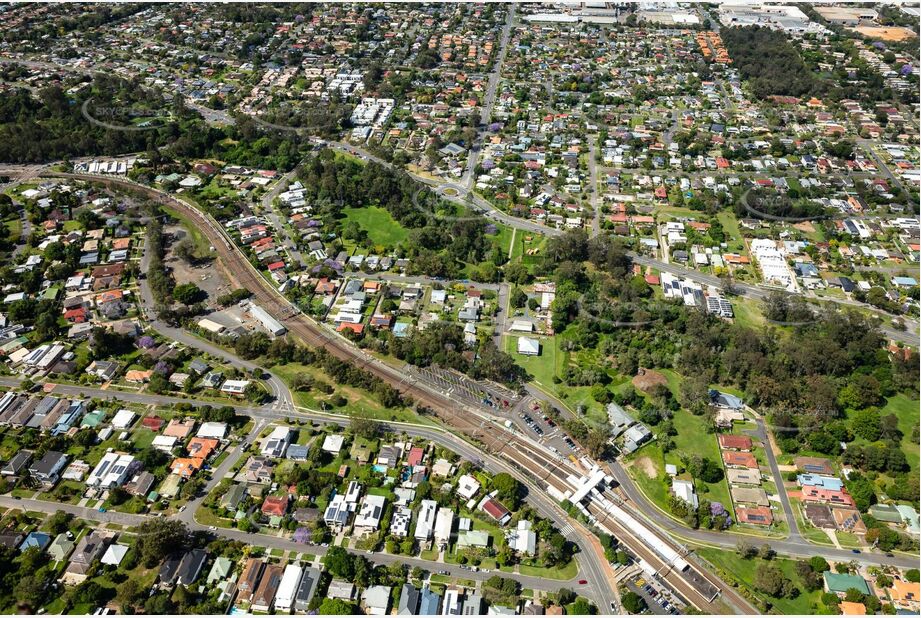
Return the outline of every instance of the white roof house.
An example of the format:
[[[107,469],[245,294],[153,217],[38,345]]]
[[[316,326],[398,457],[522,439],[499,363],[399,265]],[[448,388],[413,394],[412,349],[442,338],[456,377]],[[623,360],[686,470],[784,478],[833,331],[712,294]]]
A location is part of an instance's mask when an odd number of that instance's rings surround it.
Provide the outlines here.
[[[533,332],[534,328],[534,324],[527,320],[514,320],[509,330],[515,332]]]
[[[349,516],[349,505],[346,503],[344,494],[336,494],[329,503],[324,514],[324,521],[330,528],[339,529],[343,527],[347,524]]]
[[[414,537],[419,540],[426,541],[432,537],[434,524],[436,515],[437,502],[433,500],[422,500],[418,516]]]
[[[690,505],[694,508],[698,508],[698,498],[695,492],[693,482],[686,480],[679,480],[675,479],[672,483],[672,490],[675,496]]]
[[[166,452],[170,452],[175,446],[179,438],[172,436],[156,435],[152,441],[151,446],[159,450]]]
[[[474,497],[480,488],[480,484],[473,476],[465,474],[458,479],[458,485],[456,489],[457,494],[466,500],[469,500]]]
[[[386,499],[382,496],[367,494],[362,501],[355,519],[354,526],[355,534],[358,535],[375,532],[378,528],[386,506]]]
[[[303,572],[302,566],[294,564],[288,564],[285,569],[275,597],[274,604],[276,611],[290,612],[292,608],[297,591]]]
[[[369,587],[362,593],[362,599],[364,603],[367,614],[372,615],[387,615],[390,605],[390,599],[391,587],[378,585]]]
[[[408,536],[412,517],[412,510],[407,506],[401,506],[395,507],[391,520],[390,530],[389,531],[391,535],[400,538],[404,538]]]
[[[110,544],[101,560],[101,564],[118,566],[124,558],[130,548],[126,545],[116,544]]]
[[[345,494],[345,501],[350,504],[357,504],[362,492],[362,485],[356,481],[349,481]]]
[[[443,507],[438,510],[435,522],[434,531],[434,539],[436,545],[445,546],[450,542],[451,534],[453,526],[454,516],[453,511]]]
[[[126,429],[131,426],[136,416],[133,411],[125,409],[120,409],[113,418],[111,422],[112,427],[118,429]]]
[[[274,457],[278,458],[283,456],[289,445],[292,438],[293,431],[290,427],[280,426],[275,428],[269,436],[264,441],[261,452],[262,456]]]
[[[516,529],[508,533],[508,540],[510,548],[520,553],[533,555],[536,551],[536,546],[537,538],[532,529],[532,523],[527,520],[520,520]]]
[[[225,437],[227,430],[227,424],[222,422],[203,422],[196,435],[203,438],[209,438],[221,440]]]
[[[344,436],[340,435],[327,435],[322,445],[322,450],[328,452],[335,454],[339,453],[344,443]]]
[[[221,392],[233,395],[241,395],[245,394],[246,388],[250,385],[250,380],[226,380],[221,387]]]
[[[135,459],[132,455],[109,452],[104,455],[100,461],[90,474],[87,480],[87,485],[107,488],[117,486],[121,486],[127,479],[135,467]]]
[[[531,356],[538,356],[540,353],[540,342],[536,339],[525,337],[520,337],[517,342],[517,352],[522,355]]]

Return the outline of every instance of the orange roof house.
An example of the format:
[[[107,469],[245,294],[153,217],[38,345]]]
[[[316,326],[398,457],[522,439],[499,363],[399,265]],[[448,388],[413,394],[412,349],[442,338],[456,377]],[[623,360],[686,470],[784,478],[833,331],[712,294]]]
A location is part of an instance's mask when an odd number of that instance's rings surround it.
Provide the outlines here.
[[[745,453],[733,451],[722,451],[722,457],[725,465],[731,467],[739,467],[753,469],[758,469],[757,459],[750,453]]]
[[[191,440],[186,448],[191,457],[198,458],[205,460],[215,451],[219,443],[218,439],[196,437]]]
[[[862,603],[851,602],[845,601],[841,601],[839,605],[842,615],[866,615],[867,611],[865,605]]]
[[[129,382],[138,383],[148,382],[153,373],[153,370],[128,370],[125,375],[125,380]]]
[[[361,334],[364,328],[364,324],[356,323],[341,322],[337,328],[337,332],[342,332],[350,330],[356,334]]]
[[[854,500],[846,491],[840,490],[832,490],[817,486],[803,486],[800,493],[804,501],[819,502],[835,504],[841,504],[853,507],[855,506]]]
[[[915,582],[908,582],[903,580],[895,579],[893,585],[889,591],[889,595],[893,602],[906,608],[912,607],[917,608],[921,597],[921,583]]]
[[[764,526],[770,526],[773,522],[773,515],[771,509],[767,507],[755,507],[737,506],[735,510],[737,518],[740,523]]]
[[[117,300],[121,300],[124,295],[123,291],[119,289],[114,290],[109,290],[99,294],[95,298],[96,305],[100,305]]]
[[[194,475],[194,473],[202,467],[204,460],[197,457],[193,457],[189,458],[175,458],[170,467],[172,473],[187,479]]]
[[[195,422],[193,419],[187,419],[182,421],[175,419],[171,419],[163,433],[164,436],[175,437],[181,439],[186,438],[194,428]]]

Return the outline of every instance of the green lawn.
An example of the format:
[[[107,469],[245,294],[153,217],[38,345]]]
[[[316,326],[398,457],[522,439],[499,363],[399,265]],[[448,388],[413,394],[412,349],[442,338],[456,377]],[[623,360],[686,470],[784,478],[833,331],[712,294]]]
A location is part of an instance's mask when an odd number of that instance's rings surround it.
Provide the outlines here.
[[[762,327],[765,321],[759,302],[754,300],[735,296],[732,300],[733,309],[735,320],[738,325],[758,330]]]
[[[794,599],[777,599],[752,591],[756,595],[761,599],[769,601],[773,606],[773,612],[788,615],[804,615],[820,613],[825,606],[820,602],[822,591],[808,592],[804,589],[802,579],[795,573],[795,561],[787,559],[775,558],[771,563],[780,568],[786,577],[792,580],[801,593]],[[752,585],[757,567],[763,562],[758,558],[747,560],[743,559],[733,551],[708,548],[699,548],[696,552],[723,572],[723,577],[737,580],[750,590]],[[817,548],[816,555],[821,555],[821,550]]]
[[[901,448],[905,453],[912,470],[917,471],[919,467],[919,443],[912,438],[913,429],[918,426],[921,421],[921,414],[919,414],[919,401],[911,399],[902,393],[888,399],[886,406],[881,409],[881,415],[894,414],[898,419],[898,426],[903,435],[901,443]]]
[[[673,420],[677,435],[673,437],[676,447],[664,455],[658,442],[652,442],[643,447],[632,456],[630,469],[632,476],[650,499],[667,512],[668,489],[660,480],[666,463],[676,464],[680,469],[682,454],[696,454],[721,464],[721,458],[716,437],[706,432],[706,418],[694,416],[687,411],[680,411],[675,414]],[[725,479],[717,483],[706,483],[696,478],[695,485],[698,493],[702,499],[719,502],[732,512],[732,504],[727,483]],[[647,474],[646,469],[655,467],[656,475],[652,478]]]
[[[12,243],[17,243],[20,238],[22,230],[22,221],[17,212],[12,218],[11,218],[4,222],[7,230],[7,239]]]
[[[570,365],[590,366],[596,362],[597,353],[593,350],[585,350],[578,352],[567,352],[560,349],[560,343],[565,335],[558,335],[541,339],[541,354],[537,356],[525,356],[517,353],[517,336],[505,337],[504,350],[511,355],[518,365],[524,368],[531,376],[531,382],[537,387],[560,400],[573,412],[580,408],[584,411],[583,420],[592,425],[605,426],[608,421],[604,407],[591,396],[591,386],[577,387],[554,383],[553,378],[562,374],[564,368]],[[626,383],[624,377],[611,373],[612,382],[610,386],[614,389]]]
[[[403,241],[408,237],[408,230],[401,226],[390,214],[387,210],[374,206],[359,208],[345,208],[341,211],[345,216],[345,221],[356,221],[361,229],[366,231],[370,239],[376,244],[386,247],[394,247]]]
[[[717,218],[722,226],[727,238],[727,243],[731,251],[740,252],[744,252],[744,244],[743,237],[734,213],[728,210],[725,210],[718,213]]]
[[[151,445],[153,440],[157,434],[149,429],[142,428],[135,431],[131,437],[136,449],[141,450]]]
[[[573,559],[563,566],[546,568],[547,567],[537,567],[525,565],[520,565],[519,570],[522,575],[546,578],[560,580],[569,580],[575,577],[578,573],[578,567],[577,562]]]
[[[356,388],[344,385],[337,385],[320,369],[295,363],[273,366],[271,370],[290,386],[297,374],[306,373],[324,382],[337,386],[334,394],[326,395],[317,390],[306,392],[297,391],[293,393],[296,405],[318,410],[323,410],[333,414],[345,415],[360,414],[376,419],[409,422],[420,424],[434,424],[430,420],[421,417],[409,408],[392,409],[383,407],[378,401],[366,392]],[[334,408],[327,402],[338,393],[345,397],[348,403],[339,408]]]
[[[513,238],[518,237],[514,229],[500,224],[496,224],[497,232],[492,238],[494,246],[496,246],[502,255],[508,256]]]
[[[541,347],[539,356],[525,356],[517,353],[518,336],[510,336],[505,339],[506,352],[512,355],[518,365],[524,368],[532,377],[532,381],[545,389],[555,391],[555,386],[552,378],[559,373],[563,366],[565,359],[565,354],[559,350],[559,337],[540,338]]]

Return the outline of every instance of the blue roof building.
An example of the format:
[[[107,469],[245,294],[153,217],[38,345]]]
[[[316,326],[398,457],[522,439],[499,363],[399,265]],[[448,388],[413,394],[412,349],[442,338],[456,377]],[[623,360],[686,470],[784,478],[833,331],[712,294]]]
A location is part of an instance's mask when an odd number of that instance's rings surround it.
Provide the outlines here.
[[[838,478],[814,474],[801,474],[797,476],[797,483],[802,486],[813,486],[820,487],[832,491],[840,491],[844,485],[843,481]]]
[[[30,548],[36,547],[40,550],[44,550],[51,542],[51,538],[47,533],[37,532],[30,532],[19,547],[20,551],[25,551]]]
[[[426,585],[422,591],[419,608],[418,615],[439,615],[439,611],[441,602],[441,596],[433,591]]]

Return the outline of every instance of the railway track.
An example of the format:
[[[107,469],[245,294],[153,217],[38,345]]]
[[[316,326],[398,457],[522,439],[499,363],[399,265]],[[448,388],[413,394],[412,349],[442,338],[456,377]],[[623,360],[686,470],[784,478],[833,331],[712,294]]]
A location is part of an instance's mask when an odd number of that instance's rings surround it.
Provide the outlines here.
[[[553,459],[518,434],[466,407],[418,379],[410,378],[398,368],[372,358],[343,338],[327,331],[323,326],[300,312],[256,270],[220,224],[191,204],[170,194],[132,181],[96,175],[48,172],[41,176],[76,179],[95,182],[140,193],[161,204],[177,210],[201,224],[201,230],[208,238],[233,283],[252,292],[257,302],[283,323],[292,335],[309,346],[323,349],[337,358],[358,366],[390,384],[402,394],[431,409],[446,426],[463,434],[480,444],[489,452],[502,458],[520,473],[561,493],[572,490],[566,480],[569,475],[582,476],[584,471],[575,469],[563,460]],[[619,526],[611,525],[611,532],[634,553],[653,564],[662,562],[644,543]],[[695,590],[671,570],[663,579],[684,595]],[[704,611],[719,613],[723,609],[698,594],[687,597],[700,599],[696,604]],[[745,602],[739,605],[745,612],[757,613]],[[591,534],[583,528],[578,526],[583,537]],[[726,585],[717,587],[725,591]],[[561,513],[562,509],[553,505]]]

